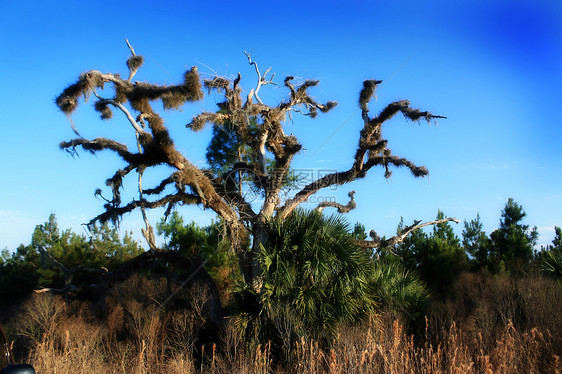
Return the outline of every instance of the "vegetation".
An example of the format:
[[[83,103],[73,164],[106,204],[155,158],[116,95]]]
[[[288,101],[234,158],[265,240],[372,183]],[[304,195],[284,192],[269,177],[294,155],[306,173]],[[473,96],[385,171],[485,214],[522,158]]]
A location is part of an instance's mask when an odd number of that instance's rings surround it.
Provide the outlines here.
[[[467,255],[461,246],[459,238],[454,234],[453,229],[447,221],[434,226],[432,233],[428,234],[419,230],[414,232],[399,245],[396,252],[404,261],[405,266],[410,269],[415,270],[426,283],[433,289],[437,291],[442,292],[449,288],[456,278],[458,274],[467,269],[468,260]],[[442,212],[438,212],[437,217],[438,221],[445,216]],[[403,228],[399,226],[399,231]]]
[[[505,269],[515,271],[523,271],[526,265],[530,263],[533,257],[533,248],[536,243],[538,236],[536,228],[529,230],[529,226],[521,223],[526,214],[521,205],[519,205],[510,198],[501,214],[500,227],[491,234],[492,245],[490,256],[492,260],[492,266],[497,270]]]
[[[72,154],[79,147],[93,153],[104,150],[114,151],[126,164],[107,180],[112,198],[104,198],[102,189],[95,192],[105,200],[104,212],[90,221],[88,236],[59,229],[55,215],[36,227],[30,244],[0,255],[0,317],[9,327],[7,333],[19,358],[33,363],[40,372],[99,372],[169,373],[212,372],[334,372],[558,372],[562,345],[562,320],[557,315],[562,306],[562,230],[557,227],[553,244],[536,252],[537,231],[524,223],[524,208],[510,198],[501,213],[500,227],[487,236],[479,216],[465,224],[461,239],[455,233],[449,219],[440,210],[433,222],[400,223],[395,236],[383,239],[360,223],[351,226],[341,215],[357,207],[351,190],[349,203],[326,202],[307,212],[298,206],[322,189],[363,179],[372,167],[382,166],[388,179],[392,167],[406,167],[416,177],[426,176],[427,169],[392,153],[382,135],[382,125],[400,112],[411,121],[444,118],[412,108],[406,99],[389,104],[377,116],[370,116],[369,104],[381,80],[367,80],[358,94],[363,123],[353,163],[348,170],[334,172],[304,185],[290,175],[293,157],[303,148],[295,136],[283,133],[284,118],[298,113],[313,118],[334,108],[336,102],[318,103],[309,93],[318,81],[297,82],[289,75],[283,82],[289,97],[276,105],[265,105],[259,95],[260,88],[272,83],[247,53],[248,62],[258,74],[258,84],[243,99],[240,73],[233,81],[219,76],[201,81],[196,66],[188,70],[178,85],[163,86],[131,81],[144,61],[129,44],[128,77],[91,70],[83,74],[56,99],[58,107],[69,116],[77,109],[81,97],[94,96],[102,119],[111,119],[114,108],[123,113],[132,126],[139,153],[114,140],[75,138],[60,145]],[[177,148],[162,117],[152,107],[158,99],[167,111],[204,98],[203,87],[224,97],[215,113],[198,113],[186,127],[197,132],[210,123],[213,127],[205,168],[192,163]],[[127,234],[121,239],[113,225],[126,213],[139,209],[146,223],[143,234],[150,249],[144,250]],[[218,219],[206,227],[184,221],[175,208],[191,203],[216,212]],[[139,197],[125,204],[121,201],[122,180],[137,171]],[[146,218],[146,210],[166,206],[165,216],[156,227],[167,242],[157,247],[154,230]],[[153,188],[143,188],[143,173],[165,165],[172,172]],[[325,208],[336,208],[339,215],[324,215]]]
[[[122,304],[113,307],[107,320],[93,323],[87,307],[72,307],[56,297],[45,294],[34,296],[25,306],[25,315],[18,326],[20,336],[27,336],[41,324],[46,328],[33,337],[29,359],[38,372],[79,373],[283,373],[289,372],[308,373],[428,373],[451,372],[475,373],[498,372],[556,372],[560,370],[561,341],[559,328],[552,334],[543,326],[528,328],[535,322],[547,322],[549,327],[560,323],[557,312],[562,306],[559,285],[547,278],[525,278],[515,283],[506,278],[495,279],[491,277],[468,274],[455,287],[456,297],[429,316],[425,330],[418,336],[412,336],[405,325],[391,313],[383,312],[354,325],[339,326],[332,344],[327,345],[303,336],[291,347],[285,360],[278,361],[270,343],[250,348],[237,332],[233,324],[227,324],[216,342],[201,345],[196,349],[192,331],[201,331],[202,323],[197,306],[201,299],[193,298],[189,308],[167,310],[165,314],[154,314],[154,304],[122,300]],[[164,283],[130,280],[122,286],[127,293],[133,287],[145,294],[145,300],[167,288]],[[508,319],[517,315],[516,305],[526,305],[525,313],[535,318],[526,326]],[[480,301],[466,316],[464,298]],[[199,293],[187,290],[179,299]],[[497,323],[496,318],[506,318],[504,323]],[[501,305],[495,298],[501,295]],[[451,323],[452,315],[459,319]]]
[[[26,296],[33,290],[43,289],[69,293],[76,290],[75,286],[88,282],[95,281],[95,270],[103,268],[107,271],[114,270],[125,262],[136,257],[144,251],[140,245],[132,239],[128,233],[121,239],[116,228],[106,224],[92,227],[89,237],[77,234],[68,229],[60,231],[55,215],[51,214],[46,222],[37,226],[34,231],[29,245],[21,245],[12,253],[6,250],[2,254],[0,262],[0,301],[9,302]]]
[[[436,225],[428,232],[416,230],[402,243],[373,252],[356,245],[355,239],[365,237],[364,226],[348,224],[341,215],[326,217],[318,212],[298,210],[285,221],[270,220],[270,247],[263,246],[258,257],[264,270],[262,293],[257,295],[232,268],[234,259],[222,240],[219,222],[206,227],[184,222],[176,212],[158,226],[159,232],[167,238],[165,248],[200,260],[217,285],[226,309],[226,322],[218,328],[211,311],[213,292],[203,280],[188,283],[170,278],[156,266],[149,267],[110,288],[101,300],[86,294],[77,299],[64,290],[64,268],[70,268],[80,261],[71,283],[79,285],[92,279],[86,266],[106,266],[114,271],[139,254],[140,247],[127,236],[122,241],[110,226],[97,227],[89,238],[59,228],[54,215],[36,228],[28,246],[21,245],[13,254],[4,251],[0,265],[3,305],[13,304],[15,300],[26,300],[20,311],[4,321],[17,358],[33,363],[37,370],[67,373],[98,372],[242,372],[255,373],[295,371],[302,372],[431,372],[461,370],[465,372],[554,372],[560,369],[558,358],[562,353],[562,320],[556,317],[562,305],[562,284],[555,260],[559,258],[562,229],[555,228],[556,236],[551,245],[535,253],[529,262],[517,264],[517,270],[494,265],[494,241],[483,232],[479,217],[465,224],[461,241],[447,222]],[[48,288],[53,292],[30,295],[30,290]],[[160,265],[173,266],[177,264],[159,259]],[[505,207],[520,206],[509,200]],[[429,269],[441,272],[437,278]]]
[[[321,213],[296,210],[286,221],[274,220],[270,222],[268,246],[261,246],[258,258],[263,272],[261,292],[255,293],[254,288],[242,283],[233,295],[237,309],[241,312],[238,322],[244,327],[244,335],[250,339],[262,335],[266,338],[259,341],[273,340],[276,336],[284,339],[283,344],[287,347],[291,347],[297,337],[310,336],[331,339],[338,322],[353,322],[370,313],[374,312],[376,303],[370,279],[372,260],[368,253],[355,245],[348,225],[341,216],[324,217]]]
[[[483,230],[483,226],[478,213],[477,217],[469,222],[464,221],[464,229],[462,233],[463,240],[462,243],[465,250],[469,258],[469,262],[471,270],[477,270],[489,268],[489,258],[491,242]]]
[[[81,137],[60,143],[61,148],[73,153],[79,148],[93,153],[106,150],[114,152],[126,163],[126,167],[118,170],[106,182],[113,197],[106,198],[105,211],[91,220],[90,224],[118,221],[122,215],[137,209],[144,213],[148,209],[165,207],[167,217],[177,205],[197,205],[215,212],[222,223],[229,248],[238,258],[239,272],[247,286],[253,288],[256,294],[262,293],[263,274],[258,257],[262,248],[268,248],[270,220],[284,221],[309,197],[327,188],[351,182],[364,177],[373,167],[383,167],[387,178],[392,174],[391,167],[406,167],[416,178],[428,175],[428,170],[403,157],[394,156],[382,132],[382,126],[400,112],[409,121],[423,120],[430,122],[443,117],[413,108],[406,99],[390,103],[375,117],[370,114],[369,104],[382,80],[365,80],[358,96],[363,121],[353,162],[348,170],[334,172],[299,186],[291,176],[292,159],[304,148],[295,136],[284,132],[285,119],[297,114],[314,118],[333,109],[338,104],[334,101],[320,103],[308,92],[320,83],[312,80],[300,82],[288,75],[282,83],[289,97],[274,105],[266,104],[260,97],[260,90],[273,82],[275,73],[268,77],[269,69],[262,74],[257,63],[247,54],[248,62],[258,75],[258,84],[243,98],[241,73],[233,80],[218,76],[201,81],[197,67],[190,68],[184,75],[182,82],[171,86],[134,82],[133,78],[145,60],[127,43],[132,53],[126,64],[129,70],[127,80],[116,74],[91,70],[83,74],[57,97],[56,103],[60,110],[70,116],[80,106],[80,99],[93,95],[97,99],[94,107],[105,121],[111,119],[114,108],[122,113],[131,125],[138,152],[129,150],[126,144],[103,138],[89,140]],[[203,88],[216,95],[225,97],[215,112],[203,112],[193,117],[186,127],[197,133],[211,123],[213,136],[207,149],[207,166],[198,166],[177,149],[163,118],[153,107],[156,101],[161,101],[165,110],[179,110],[187,103],[205,99]],[[139,198],[123,204],[120,191],[124,180],[135,170],[138,174]],[[164,166],[173,171],[156,186],[145,188],[142,184],[143,174]],[[146,228],[143,232],[151,251],[151,257],[165,257],[170,261],[170,250],[156,246],[152,227],[146,219]],[[351,201],[347,204],[336,203],[320,204],[316,209],[334,208],[343,213],[355,208],[354,192],[350,192]],[[383,244],[374,238],[368,241],[356,239],[363,247],[374,248]],[[295,187],[291,198],[282,190],[289,185]],[[173,258],[180,262],[177,252]],[[254,196],[263,197],[258,202]],[[103,196],[101,189],[96,194]]]
[[[548,274],[558,279],[562,279],[562,229],[559,227],[555,227],[555,231],[556,235],[553,241],[551,246],[549,246],[543,251],[538,254],[538,258],[542,261],[542,270]]]

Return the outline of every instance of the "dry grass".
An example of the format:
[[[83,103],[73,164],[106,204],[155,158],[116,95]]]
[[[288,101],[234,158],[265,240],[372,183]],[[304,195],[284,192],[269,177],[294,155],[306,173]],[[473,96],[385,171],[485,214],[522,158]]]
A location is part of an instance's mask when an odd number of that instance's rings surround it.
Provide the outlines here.
[[[358,325],[340,327],[336,339],[328,345],[303,337],[289,348],[277,346],[277,351],[283,351],[284,360],[280,360],[271,344],[253,346],[241,341],[233,323],[227,323],[215,341],[201,339],[205,332],[205,291],[196,289],[185,291],[192,303],[182,308],[158,311],[158,294],[169,286],[164,283],[145,284],[142,279],[134,279],[114,291],[114,296],[123,298],[111,306],[103,319],[93,317],[87,307],[70,307],[58,298],[47,295],[35,295],[26,306],[18,327],[19,334],[29,349],[28,360],[41,373],[226,373],[395,373],[560,373],[560,345],[558,339],[557,315],[550,316],[556,321],[547,321],[556,292],[541,280],[530,279],[528,284],[503,283],[505,279],[494,281],[487,285],[481,278],[464,278],[457,297],[427,320],[425,332],[416,338],[406,330],[404,324],[391,313],[381,313]],[[514,309],[513,305],[518,305],[519,314],[534,313],[533,319],[549,325],[534,327],[529,317],[513,322],[508,318],[503,324],[501,316],[508,316]],[[498,288],[504,289],[501,295],[513,295],[497,301],[494,312],[487,296],[499,297]],[[122,297],[137,286],[144,291],[142,295]],[[479,301],[470,305],[469,295],[478,296]],[[460,298],[464,298],[466,311],[462,314]],[[529,305],[527,297],[542,305]],[[551,299],[540,299],[540,294]],[[553,334],[549,328],[557,328]]]
[[[335,374],[346,373],[490,373],[558,373],[560,369],[558,356],[552,353],[552,346],[549,338],[535,329],[528,332],[520,333],[508,322],[490,350],[485,350],[489,345],[481,340],[468,341],[462,331],[453,323],[441,337],[441,342],[436,347],[427,340],[420,346],[416,346],[413,336],[405,333],[402,324],[396,320],[390,326],[382,325],[380,319],[372,319],[367,325],[342,332],[329,350],[321,350],[316,342],[301,340],[295,350],[297,357],[296,371],[300,373],[331,373]]]
[[[509,323],[495,341],[491,350],[484,350],[489,345],[481,340],[467,342],[461,330],[453,324],[442,338],[442,343],[435,346],[428,342],[419,347],[415,345],[413,336],[406,334],[401,323],[396,320],[389,326],[382,326],[379,319],[373,319],[360,329],[343,330],[330,349],[322,349],[318,342],[302,339],[295,344],[293,365],[290,371],[306,374],[333,373],[498,373],[558,373],[560,369],[558,357],[552,354],[549,338],[535,329],[529,332],[520,333]],[[112,353],[103,344],[103,333],[100,328],[78,320],[65,320],[64,336],[47,337],[36,345],[29,359],[40,373],[200,373],[272,373],[272,362],[269,345],[258,347],[255,352],[245,352],[234,357],[220,353],[215,345],[201,349],[202,360],[197,360],[188,352],[167,354],[161,351],[159,358],[152,350],[160,345],[159,341],[141,341],[140,346],[130,346],[126,349],[115,349]],[[285,372],[280,368],[274,372]]]

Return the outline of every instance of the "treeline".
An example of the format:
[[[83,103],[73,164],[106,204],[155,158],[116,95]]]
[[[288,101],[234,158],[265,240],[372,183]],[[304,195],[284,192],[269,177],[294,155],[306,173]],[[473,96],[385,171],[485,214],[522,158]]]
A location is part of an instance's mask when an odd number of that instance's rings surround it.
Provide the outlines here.
[[[544,272],[549,275],[557,277],[561,276],[562,242],[562,229],[555,227],[555,237],[551,245],[536,249],[538,235],[536,227],[531,228],[524,221],[526,214],[523,208],[510,197],[501,213],[500,224],[498,228],[488,235],[484,231],[479,215],[475,219],[464,222],[464,228],[460,239],[454,232],[450,223],[442,223],[434,226],[431,232],[415,231],[393,250],[406,267],[416,271],[428,286],[440,294],[445,294],[460,274],[465,271],[495,274],[507,274],[518,277],[537,272]],[[438,219],[444,218],[444,213],[439,211],[437,215]],[[398,231],[404,226],[401,222]]]
[[[0,306],[29,295],[34,290],[49,288],[55,290],[62,290],[72,282],[79,284],[94,280],[95,274],[90,270],[97,269],[113,270],[126,261],[142,253],[144,249],[127,232],[122,239],[117,229],[106,224],[99,226],[92,226],[89,236],[79,235],[68,229],[60,230],[55,215],[51,214],[46,222],[36,226],[32,235],[31,243],[27,245],[21,245],[12,253],[7,249],[3,250],[0,257]]]
[[[536,245],[538,237],[536,227],[531,228],[524,221],[526,214],[523,207],[510,198],[501,213],[500,226],[490,234],[485,233],[479,215],[475,219],[465,222],[461,237],[456,235],[450,222],[441,223],[426,231],[418,230],[411,233],[403,242],[392,248],[383,248],[369,255],[380,262],[399,263],[406,269],[414,272],[433,290],[443,295],[461,273],[465,271],[521,276],[536,271],[542,271],[559,278],[562,274],[562,229],[555,226],[555,237],[551,245],[537,249]],[[115,269],[144,251],[140,244],[131,238],[128,232],[120,239],[117,229],[106,224],[92,227],[88,236],[76,234],[69,229],[60,230],[55,215],[51,214],[46,222],[36,226],[29,245],[20,245],[15,251],[3,250],[0,257],[0,296],[2,300],[24,296],[37,289],[44,288],[62,289],[65,285],[64,268],[81,274],[72,274],[75,282],[86,281],[89,269]],[[205,262],[205,267],[223,287],[238,276],[234,257],[228,253],[227,244],[222,238],[220,222],[215,222],[207,227],[200,227],[195,221],[187,224],[175,213],[158,224],[158,233],[166,238],[165,248],[179,252],[188,258],[197,257]],[[351,233],[354,238],[367,239],[364,226],[357,222]],[[402,220],[397,229],[398,234],[406,226]],[[445,214],[439,210],[436,219],[443,219]]]

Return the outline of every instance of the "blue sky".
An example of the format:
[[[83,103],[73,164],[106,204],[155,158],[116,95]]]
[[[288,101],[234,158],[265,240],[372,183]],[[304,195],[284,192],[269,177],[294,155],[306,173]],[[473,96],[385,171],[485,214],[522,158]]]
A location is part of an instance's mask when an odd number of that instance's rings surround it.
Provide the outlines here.
[[[174,84],[188,67],[196,65],[204,78],[216,74],[230,77],[241,71],[245,90],[255,87],[256,77],[242,52],[250,51],[263,70],[271,65],[279,84],[286,75],[322,81],[311,93],[321,101],[336,100],[339,106],[314,120],[296,117],[285,126],[306,148],[295,160],[295,168],[316,170],[347,169],[354,155],[362,122],[356,104],[363,79],[384,80],[370,109],[375,113],[394,100],[409,99],[413,106],[449,117],[435,125],[409,123],[397,116],[383,129],[392,151],[430,169],[430,178],[416,179],[406,170],[395,170],[391,180],[384,180],[382,170],[374,170],[364,179],[323,193],[319,198],[338,198],[343,202],[349,190],[356,190],[357,209],[347,216],[351,222],[359,221],[383,235],[392,235],[402,215],[406,221],[434,219],[438,209],[455,218],[471,220],[479,212],[488,233],[498,226],[501,210],[511,196],[527,210],[526,223],[538,226],[542,244],[552,241],[554,225],[562,226],[562,126],[558,109],[562,95],[562,4],[558,1],[397,1],[387,5],[361,1],[349,5],[342,1],[306,2],[163,2],[156,7],[152,1],[79,3],[74,1],[46,2],[0,2],[0,100],[2,139],[0,150],[0,248],[15,249],[19,243],[29,243],[33,228],[55,212],[62,227],[84,232],[80,225],[101,212],[103,203],[92,195],[123,164],[111,153],[70,157],[57,144],[74,136],[67,119],[54,105],[54,98],[81,73],[91,69],[126,74],[125,62],[129,55],[123,38],[127,37],[145,61],[135,80]],[[183,126],[201,109],[213,111],[218,97],[211,96],[199,104],[187,104],[181,112],[166,113],[167,123],[187,157],[194,162],[202,160],[211,131],[193,134]],[[113,121],[101,122],[89,103],[80,107],[73,119],[84,138],[111,137],[134,145],[130,125],[116,113]],[[208,223],[213,217],[212,212],[191,208],[181,210],[186,219]],[[288,94],[282,87],[263,87],[261,95],[273,105]],[[125,216],[121,226],[140,238],[140,212]],[[135,196],[135,179],[125,184],[125,196]],[[145,177],[145,185],[158,182],[159,173]],[[155,223],[162,211],[155,211],[150,217]]]

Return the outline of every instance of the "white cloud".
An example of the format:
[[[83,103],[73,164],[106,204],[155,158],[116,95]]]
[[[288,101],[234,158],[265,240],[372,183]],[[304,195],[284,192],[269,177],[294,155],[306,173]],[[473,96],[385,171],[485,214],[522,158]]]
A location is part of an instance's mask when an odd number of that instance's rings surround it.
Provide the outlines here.
[[[554,227],[554,225],[550,226],[541,226],[537,227],[537,232],[538,230],[539,234],[544,233],[552,234],[555,232]]]
[[[555,235],[554,225],[550,226],[541,226],[537,227],[537,231],[539,234],[539,238],[537,244],[537,248],[544,247],[548,245],[552,245],[552,240],[554,239]]]

